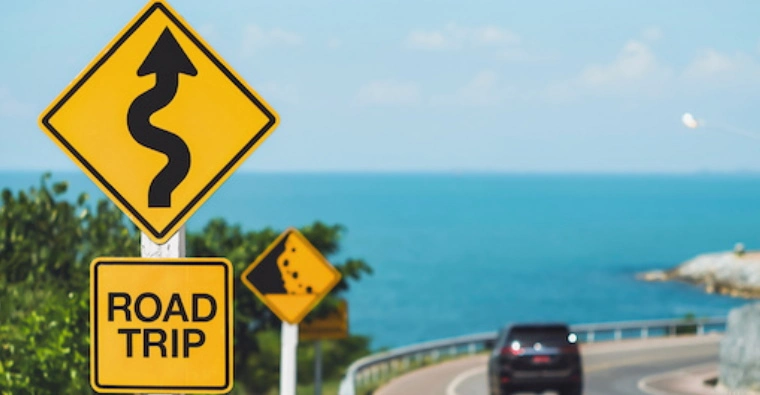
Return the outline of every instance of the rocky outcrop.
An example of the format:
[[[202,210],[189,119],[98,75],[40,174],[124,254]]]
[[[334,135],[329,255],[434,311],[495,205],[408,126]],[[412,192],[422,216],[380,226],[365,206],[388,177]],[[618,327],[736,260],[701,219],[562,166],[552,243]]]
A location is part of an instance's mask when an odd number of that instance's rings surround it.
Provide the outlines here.
[[[733,309],[729,314],[726,331],[721,343],[720,347],[719,384],[733,393],[750,393],[750,391],[760,391],[760,302]]]
[[[684,281],[702,286],[709,293],[717,293],[730,295],[735,297],[754,298],[760,298],[760,252],[746,252],[742,250],[737,251],[705,254],[697,256],[673,269],[664,271],[654,271],[640,274],[638,278],[645,281],[666,281],[673,280]]]
[[[745,251],[743,245],[738,243],[734,251],[704,254],[687,261],[672,269],[647,272],[639,275],[639,279],[646,281],[683,281],[701,286],[709,293],[717,293],[746,298],[760,299],[760,252]],[[726,331],[721,341],[719,375],[716,388],[731,394],[760,394],[760,303],[754,303],[733,310],[729,313]]]

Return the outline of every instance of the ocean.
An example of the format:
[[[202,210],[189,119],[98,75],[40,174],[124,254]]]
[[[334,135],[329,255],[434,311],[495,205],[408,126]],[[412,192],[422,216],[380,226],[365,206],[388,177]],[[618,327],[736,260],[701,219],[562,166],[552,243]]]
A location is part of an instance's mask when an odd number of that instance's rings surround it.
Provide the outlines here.
[[[369,335],[374,349],[400,346],[423,341],[494,330],[513,321],[560,321],[578,323],[682,317],[690,312],[699,316],[720,316],[749,301],[702,293],[700,289],[683,283],[649,283],[636,280],[635,275],[645,270],[670,268],[698,254],[732,249],[735,243],[743,242],[748,249],[760,248],[760,175],[519,175],[497,174],[323,174],[235,173],[188,222],[188,230],[198,230],[212,217],[223,217],[248,229],[298,227],[320,220],[329,224],[340,223],[347,228],[340,252],[329,260],[337,263],[348,257],[364,258],[373,268],[375,273],[353,284],[348,296],[351,333]],[[0,186],[17,190],[39,184],[40,172],[0,172]],[[87,191],[93,198],[103,196],[83,173],[53,173],[53,180],[69,180],[72,192]]]

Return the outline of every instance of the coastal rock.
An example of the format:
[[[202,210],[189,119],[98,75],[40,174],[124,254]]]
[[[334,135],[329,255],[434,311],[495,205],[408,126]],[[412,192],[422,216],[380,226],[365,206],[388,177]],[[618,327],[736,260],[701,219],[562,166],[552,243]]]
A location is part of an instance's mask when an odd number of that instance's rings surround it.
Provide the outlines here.
[[[726,331],[720,345],[719,383],[731,391],[760,391],[760,302],[733,309],[729,314]]]
[[[679,280],[703,286],[706,293],[716,293],[730,295],[734,297],[751,298],[760,298],[760,252],[746,252],[742,249],[740,253],[734,252],[724,252],[703,254],[683,263],[676,268],[666,271],[654,271],[640,274],[637,278],[647,281],[656,281]]]
[[[665,281],[670,280],[671,276],[668,272],[660,270],[657,270],[648,272],[639,275],[638,278],[644,281]]]

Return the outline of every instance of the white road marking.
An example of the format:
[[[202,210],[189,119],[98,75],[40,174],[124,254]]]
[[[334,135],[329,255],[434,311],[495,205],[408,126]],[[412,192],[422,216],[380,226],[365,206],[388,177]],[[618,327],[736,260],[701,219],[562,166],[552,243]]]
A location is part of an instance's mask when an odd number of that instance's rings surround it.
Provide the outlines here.
[[[456,390],[459,385],[466,380],[472,377],[486,372],[487,366],[479,366],[467,370],[460,373],[450,382],[446,389],[446,395],[458,395],[457,390]]]

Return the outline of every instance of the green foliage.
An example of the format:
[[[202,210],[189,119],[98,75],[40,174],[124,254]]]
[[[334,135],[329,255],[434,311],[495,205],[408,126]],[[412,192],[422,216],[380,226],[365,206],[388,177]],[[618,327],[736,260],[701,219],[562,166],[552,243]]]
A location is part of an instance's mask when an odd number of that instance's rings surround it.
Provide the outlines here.
[[[2,300],[2,325],[0,325],[0,394],[26,394],[53,395],[65,393],[74,394],[92,393],[87,377],[89,356],[88,301],[86,294],[70,292],[68,294],[54,289],[27,292],[23,287],[14,284],[5,290]]]
[[[67,182],[57,182],[49,185],[50,175],[45,173],[39,186],[15,194],[7,188],[1,192],[0,219],[0,395],[49,394],[92,394],[89,383],[89,264],[97,256],[136,256],[139,252],[139,232],[116,207],[106,200],[99,200],[92,208],[85,194],[80,194],[73,203],[66,200]],[[221,219],[213,219],[200,232],[187,234],[188,257],[227,257],[234,265],[235,340],[235,364],[236,386],[232,394],[263,394],[276,387],[279,381],[279,320],[239,280],[241,273],[280,233],[270,228],[258,231],[246,231]],[[351,361],[368,353],[369,338],[353,336],[345,340],[324,342],[323,349],[325,378],[338,378]],[[324,316],[336,307],[341,293],[349,289],[349,283],[371,273],[371,268],[361,259],[348,259],[334,264],[344,277],[333,291],[306,319]],[[343,227],[317,222],[300,230],[328,258],[338,252]],[[313,379],[313,349],[310,342],[299,345],[299,382],[306,383]]]
[[[122,212],[104,200],[99,202],[93,212],[86,205],[88,198],[86,194],[79,195],[74,204],[60,198],[68,189],[67,182],[56,182],[49,188],[47,184],[51,174],[44,174],[39,188],[31,188],[28,192],[20,191],[15,197],[9,189],[2,190],[2,205],[0,211],[0,279],[12,283],[38,284],[50,280],[56,280],[58,285],[74,291],[86,290],[89,263],[96,255],[124,255],[132,252],[139,241],[139,234],[134,226],[127,228]]]
[[[101,255],[130,256],[139,244],[139,234],[134,227],[128,228],[120,210],[104,201],[99,201],[93,211],[87,205],[87,195],[80,194],[73,205],[62,198],[67,191],[67,184],[61,181],[48,186],[49,174],[44,174],[38,188],[18,192],[16,196],[8,189],[3,190],[0,214],[0,390],[4,394],[32,394],[91,393],[88,379],[89,365],[89,263],[94,257]]]

